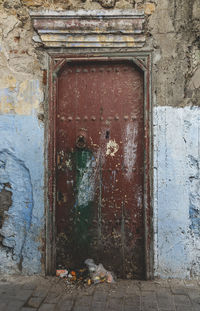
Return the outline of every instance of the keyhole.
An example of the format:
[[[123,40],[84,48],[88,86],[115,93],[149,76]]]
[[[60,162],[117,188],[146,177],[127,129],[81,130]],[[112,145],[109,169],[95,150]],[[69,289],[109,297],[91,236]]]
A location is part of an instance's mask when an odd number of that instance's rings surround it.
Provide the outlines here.
[[[108,131],[106,131],[106,135],[105,138],[108,139],[109,139],[110,132]]]
[[[86,146],[86,140],[85,136],[81,135],[77,137],[76,142],[76,146],[81,149],[85,148]]]

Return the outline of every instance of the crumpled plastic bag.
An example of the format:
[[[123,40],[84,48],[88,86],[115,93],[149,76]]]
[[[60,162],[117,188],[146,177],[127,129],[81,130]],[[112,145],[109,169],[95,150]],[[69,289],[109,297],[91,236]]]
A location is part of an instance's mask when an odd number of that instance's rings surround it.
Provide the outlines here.
[[[90,276],[94,284],[96,284],[104,282],[111,283],[115,283],[114,277],[112,273],[111,272],[106,270],[101,263],[98,265],[95,264],[93,259],[86,259],[84,263],[88,266],[88,271],[89,269]]]

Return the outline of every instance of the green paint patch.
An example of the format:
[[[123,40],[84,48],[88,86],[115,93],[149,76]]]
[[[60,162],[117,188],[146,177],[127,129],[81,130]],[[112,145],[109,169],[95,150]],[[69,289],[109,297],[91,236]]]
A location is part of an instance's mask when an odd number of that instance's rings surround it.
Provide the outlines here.
[[[73,153],[74,166],[76,173],[75,205],[73,213],[74,215],[74,229],[73,238],[77,256],[79,252],[82,257],[87,257],[90,252],[90,247],[92,239],[92,228],[94,195],[95,191],[95,183],[94,168],[96,163],[93,154],[90,150],[84,149],[78,149]]]

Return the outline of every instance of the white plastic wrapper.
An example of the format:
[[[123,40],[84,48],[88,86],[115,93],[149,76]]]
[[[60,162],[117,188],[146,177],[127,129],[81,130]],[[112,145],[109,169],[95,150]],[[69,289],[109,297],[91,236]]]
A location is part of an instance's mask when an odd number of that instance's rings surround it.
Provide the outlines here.
[[[105,282],[110,283],[115,283],[113,274],[109,271],[106,270],[101,263],[98,265],[95,264],[93,259],[87,259],[86,258],[85,263],[88,267],[89,273],[90,271],[90,276],[94,284]]]

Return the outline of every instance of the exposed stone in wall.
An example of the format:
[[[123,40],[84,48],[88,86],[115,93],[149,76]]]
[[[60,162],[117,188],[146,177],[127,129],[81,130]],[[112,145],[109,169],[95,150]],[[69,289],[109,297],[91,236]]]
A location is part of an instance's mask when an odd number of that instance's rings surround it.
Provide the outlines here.
[[[12,204],[12,194],[11,187],[10,183],[1,183],[0,186],[0,226],[0,230],[1,230],[4,224],[4,222],[8,216],[8,213],[7,213]],[[6,249],[6,252],[12,252],[13,248],[12,247],[8,248],[10,247],[4,245],[4,237],[0,232],[0,247]],[[4,164],[3,161],[0,160],[1,162],[1,166],[5,165]]]
[[[2,228],[4,221],[6,217],[6,213],[11,205],[12,205],[12,193],[10,189],[11,187],[9,183],[5,183],[1,185],[0,200],[0,229]]]
[[[105,8],[114,8],[116,3],[116,0],[97,0],[97,2],[99,2],[102,7]]]
[[[192,90],[200,88],[200,67],[199,65],[195,71],[194,71],[193,75],[190,80],[189,83],[189,89]]]
[[[36,45],[34,45],[32,40],[33,32],[32,25],[31,25],[27,9],[22,7],[19,1],[4,1],[4,7],[7,2],[6,8],[12,6],[11,10],[5,9],[1,12],[0,29],[1,27],[0,38],[0,113],[28,115],[32,114],[34,111],[39,113],[42,112],[43,93],[41,64],[39,63],[38,56],[35,49]],[[15,6],[15,2],[19,4]]]
[[[200,62],[200,56],[198,42],[199,35],[200,15],[196,15],[196,9],[194,9],[196,5],[196,1],[184,1],[180,0],[174,1],[160,0],[157,4],[155,12],[149,17],[148,28],[148,32],[153,39],[154,52],[157,57],[154,57],[154,65],[153,76],[154,92],[157,105],[181,106],[190,105],[200,105],[199,100],[200,90],[194,89],[191,80],[197,69],[197,67]]]

